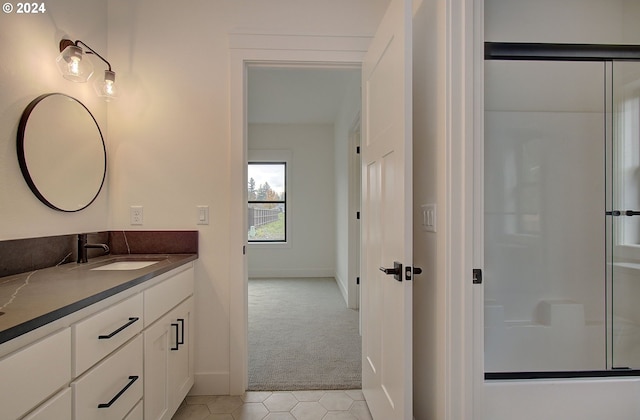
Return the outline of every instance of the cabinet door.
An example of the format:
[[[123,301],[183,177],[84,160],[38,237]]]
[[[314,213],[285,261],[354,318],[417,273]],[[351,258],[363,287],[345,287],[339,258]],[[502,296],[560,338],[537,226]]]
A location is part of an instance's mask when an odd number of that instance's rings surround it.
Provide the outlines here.
[[[144,420],[169,420],[177,410],[194,383],[194,371],[193,367],[194,355],[192,342],[193,336],[193,316],[194,306],[192,296],[145,330],[144,335],[144,358],[145,372],[144,395]]]
[[[144,420],[166,420],[170,419],[172,414],[169,409],[169,364],[170,342],[171,330],[168,314],[144,331],[144,369],[145,373],[144,388]]]
[[[143,420],[143,401],[140,401],[135,407],[124,419],[125,420]]]
[[[170,383],[170,401],[171,407],[177,409],[184,399],[194,383],[194,347],[192,342],[194,325],[193,321],[194,301],[192,296],[170,313],[172,332],[171,342],[172,346],[169,353]]]

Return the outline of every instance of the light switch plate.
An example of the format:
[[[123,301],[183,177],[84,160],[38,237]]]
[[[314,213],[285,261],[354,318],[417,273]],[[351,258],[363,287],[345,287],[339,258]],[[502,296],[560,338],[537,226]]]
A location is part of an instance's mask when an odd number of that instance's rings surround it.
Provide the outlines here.
[[[209,223],[209,206],[204,205],[201,205],[197,206],[197,224],[200,225],[208,225]]]
[[[422,227],[424,231],[432,232],[436,232],[436,204],[425,204],[421,206],[422,214]]]

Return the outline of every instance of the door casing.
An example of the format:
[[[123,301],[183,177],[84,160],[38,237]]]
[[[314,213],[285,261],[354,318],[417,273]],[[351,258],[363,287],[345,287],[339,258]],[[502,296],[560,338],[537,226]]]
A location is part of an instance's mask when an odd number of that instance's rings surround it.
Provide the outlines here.
[[[273,65],[281,67],[334,68],[360,68],[364,54],[369,44],[369,37],[359,36],[334,37],[262,34],[230,34],[229,39],[231,54],[230,59],[230,112],[231,162],[247,162],[247,67],[251,65]],[[246,193],[247,177],[244,165],[231,165],[230,170],[231,187],[230,214],[242,216],[230,218],[230,272],[234,274],[234,278],[230,279],[229,294],[230,338],[229,389],[230,395],[242,395],[248,386],[248,298],[248,272],[246,255],[243,251],[247,245],[246,234]],[[306,49],[300,50],[298,45],[305,45]]]

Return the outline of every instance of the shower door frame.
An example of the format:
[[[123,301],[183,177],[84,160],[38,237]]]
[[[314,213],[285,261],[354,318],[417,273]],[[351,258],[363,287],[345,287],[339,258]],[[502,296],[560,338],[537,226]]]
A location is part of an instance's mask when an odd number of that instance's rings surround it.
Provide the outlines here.
[[[592,44],[540,43],[496,42],[484,42],[484,60],[519,61],[552,61],[556,62],[569,61],[612,63],[620,61],[627,61],[640,62],[640,45]],[[612,305],[608,302],[611,289],[610,281],[606,277],[605,316],[606,331],[605,335],[606,345],[606,370],[570,371],[539,371],[517,372],[484,372],[484,380],[515,380],[577,378],[609,377],[640,376],[640,369],[622,369],[616,370],[612,363],[613,357],[610,353],[612,336],[613,319],[609,312]],[[605,129],[605,140],[608,144],[613,141],[612,128],[612,115],[614,111],[612,102],[607,99],[604,112],[606,116]],[[605,66],[605,80],[608,88],[611,84],[612,70],[613,64]],[[610,194],[610,185],[611,181],[607,180],[606,187],[606,195]],[[614,93],[606,91],[607,98],[611,98]]]

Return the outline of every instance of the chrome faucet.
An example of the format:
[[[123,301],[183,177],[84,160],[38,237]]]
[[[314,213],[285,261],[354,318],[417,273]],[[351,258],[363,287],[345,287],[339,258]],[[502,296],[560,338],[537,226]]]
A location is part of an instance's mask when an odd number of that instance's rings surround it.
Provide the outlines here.
[[[86,233],[82,234],[78,234],[77,251],[77,263],[88,263],[87,248],[99,248],[103,249],[105,254],[109,253],[110,249],[109,249],[108,245],[99,243],[97,244],[87,243],[87,234]]]

